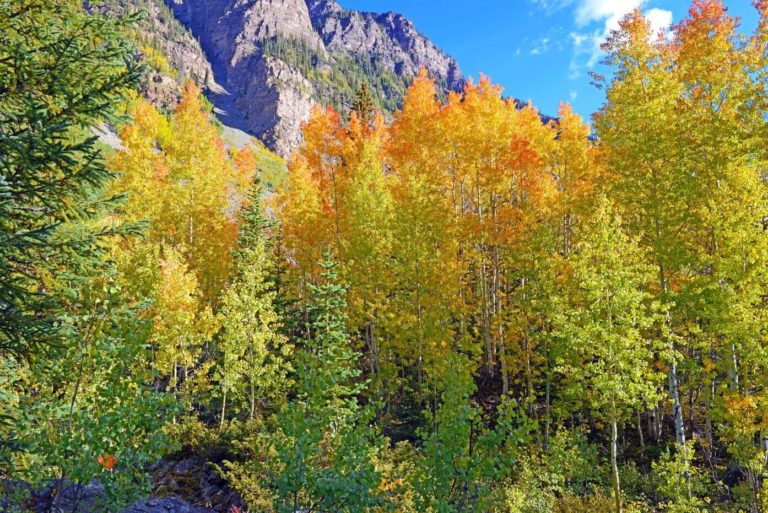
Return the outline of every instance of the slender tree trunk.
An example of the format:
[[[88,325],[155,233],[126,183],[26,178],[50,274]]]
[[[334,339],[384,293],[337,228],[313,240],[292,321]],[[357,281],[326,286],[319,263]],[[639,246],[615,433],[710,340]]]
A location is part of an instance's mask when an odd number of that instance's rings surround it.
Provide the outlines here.
[[[730,382],[731,380],[730,386],[731,390],[738,392],[739,388],[739,372],[738,359],[736,346],[733,342],[730,347],[731,367],[729,371]]]
[[[668,376],[669,380],[669,391],[673,404],[673,413],[676,441],[677,445],[684,446],[686,441],[683,415],[680,395],[678,375],[676,358],[672,353]],[[671,331],[671,321],[668,316],[667,322]],[[672,344],[670,348],[674,353],[674,345]],[[666,289],[666,283],[663,283],[663,287]]]
[[[767,468],[768,466],[768,431],[764,430],[761,434],[761,447],[764,453],[765,453],[764,464]]]
[[[677,364],[672,362],[669,372],[669,391],[673,401],[674,426],[675,426],[676,441],[679,446],[684,446],[686,442],[684,423],[682,412],[682,408],[680,400],[678,377],[677,376]]]
[[[654,418],[655,424],[656,442],[660,442],[663,435],[663,431],[664,413],[662,409],[657,405],[655,408],[655,413]]]
[[[225,388],[223,395],[220,424],[220,431],[223,431],[225,421],[225,417],[227,400],[227,391]]]
[[[615,499],[615,513],[623,513],[621,495],[620,479],[617,459],[618,447],[618,439],[617,416],[615,404],[615,400],[612,399],[611,406],[611,428],[612,432],[611,439],[611,463],[613,483]]]
[[[685,433],[682,410],[680,399],[679,384],[677,372],[677,366],[674,354],[671,355],[672,361],[669,371],[669,392],[673,402],[673,408],[675,432],[677,445],[685,446]],[[663,295],[666,296],[669,292],[669,287],[667,273],[664,263],[660,259],[657,260],[659,284]],[[657,217],[654,221],[657,242],[661,240],[661,225],[660,221]],[[672,323],[669,314],[667,314],[667,323],[668,327],[672,332]],[[674,351],[674,345],[670,348]]]
[[[422,322],[422,307],[420,301],[420,290],[418,287],[416,291],[417,309],[417,322],[419,338],[417,343],[418,349],[417,381],[418,383],[418,393],[423,395],[423,346],[424,332]]]
[[[503,328],[499,325],[499,344],[500,358],[502,378],[503,394],[504,396],[508,396],[510,387],[509,378],[509,374],[506,350]]]
[[[692,495],[689,466],[689,459],[687,453],[685,431],[682,412],[682,408],[679,393],[679,388],[677,380],[677,365],[673,361],[669,373],[670,391],[673,401],[673,405],[674,421],[677,449],[683,452],[682,462],[684,467],[683,474],[687,484],[688,494],[689,500]]]
[[[178,378],[178,362],[177,358],[174,358],[173,369],[172,373],[173,381],[173,390],[174,394],[176,392],[178,383],[177,384]]]
[[[684,468],[683,474],[687,484],[688,492],[688,498],[690,499],[692,495],[690,477],[689,464],[686,446],[686,441],[682,410],[679,393],[679,388],[677,380],[677,367],[674,361],[670,367],[669,375],[670,387],[670,393],[673,399],[674,424],[678,450],[684,451],[682,460]]]
[[[177,388],[178,390],[178,363],[177,358],[174,358],[173,371],[173,391],[174,397],[178,397]],[[176,424],[177,418],[174,413],[173,420],[173,424]]]
[[[70,432],[72,431],[74,423],[74,414],[77,401],[84,374],[86,356],[88,353],[87,349],[93,337],[95,337],[108,313],[105,311],[104,315],[98,320],[89,325],[83,338],[83,352],[79,361],[76,381],[73,394],[70,402],[68,423]]]
[[[545,386],[545,421],[544,432],[543,449],[546,454],[548,451],[549,437],[550,433],[551,421],[551,382],[550,359],[548,339],[545,336],[544,345],[544,352],[546,360],[545,377],[546,381]]]
[[[369,352],[370,354],[369,363],[372,379],[376,380],[377,393],[382,406],[384,403],[384,390],[382,380],[380,376],[381,372],[380,349],[376,337],[376,329],[378,317],[377,312],[374,312],[370,322],[366,330],[367,334]],[[380,414],[380,408],[377,408],[377,418]],[[378,288],[375,293],[378,295]]]
[[[760,480],[761,478],[755,470],[751,469],[747,469],[747,480],[749,483],[751,488],[753,504],[753,509],[751,510],[755,513],[763,513],[761,502],[760,493]]]
[[[484,262],[480,267],[480,274],[479,278],[480,292],[482,300],[482,333],[485,349],[485,362],[489,375],[493,376],[495,364],[493,356],[493,350],[490,329],[490,309],[488,295],[488,288],[486,274],[486,267]]]
[[[532,351],[530,345],[528,337],[524,335],[523,340],[523,344],[525,351],[525,371],[526,381],[527,397],[529,404],[529,415],[532,417],[536,417],[535,399],[535,387],[533,381],[533,374],[531,360],[531,355]]]
[[[343,263],[342,250],[340,235],[339,203],[338,194],[338,190],[336,182],[336,173],[335,164],[332,164],[331,179],[333,190],[333,200],[335,235],[338,252],[337,259]]]
[[[655,432],[655,407],[648,410],[647,423],[647,428],[650,438],[654,440],[656,439]]]
[[[678,375],[677,368],[676,355],[671,354],[671,362],[669,370],[669,391],[673,404],[673,414],[676,442],[679,450],[686,451],[686,441],[684,421],[680,396]],[[659,279],[662,292],[666,296],[670,290],[667,281],[666,271],[663,264],[659,260],[658,265]],[[688,470],[688,455],[684,453],[683,463],[685,468],[684,474],[688,487],[688,495],[690,499],[691,493],[690,473]],[[668,328],[672,333],[672,323],[668,312],[667,314],[667,321]],[[660,239],[660,226],[657,218],[656,225],[657,238]],[[669,346],[673,353],[675,349],[673,341]]]
[[[255,418],[256,408],[256,389],[255,385],[251,384],[250,389],[250,415],[249,417],[251,421]]]
[[[768,432],[762,431],[760,434],[760,446],[764,454],[764,468],[768,468]],[[761,493],[764,486],[762,479],[757,482],[758,487],[756,491],[757,495],[757,503],[756,503],[759,513],[764,513],[765,511],[763,494]]]
[[[712,402],[715,397],[715,385],[713,379],[710,386],[711,388],[711,394],[706,403],[706,408],[707,414],[705,417],[705,438],[707,442],[705,450],[707,460],[710,466],[713,470],[713,477],[715,477],[715,481],[717,481],[716,476],[716,472],[714,472],[714,460],[715,456],[714,452],[715,442],[713,433],[714,429],[711,416]]]

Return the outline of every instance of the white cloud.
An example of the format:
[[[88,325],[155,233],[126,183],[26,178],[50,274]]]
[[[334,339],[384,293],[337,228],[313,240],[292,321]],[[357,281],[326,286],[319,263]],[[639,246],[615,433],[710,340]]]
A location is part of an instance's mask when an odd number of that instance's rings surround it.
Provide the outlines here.
[[[618,28],[618,23],[624,15],[639,7],[643,4],[643,0],[579,0],[576,12],[576,22],[578,26],[583,27],[591,23],[605,21],[606,27],[614,28]]]
[[[573,45],[573,54],[570,65],[570,70],[569,79],[576,79],[582,76],[585,68],[592,68],[598,63],[602,55],[602,51],[600,47],[607,34],[602,28],[589,33],[581,33],[573,32],[569,35]]]
[[[575,22],[581,31],[571,33],[570,37],[573,44],[574,52],[570,67],[570,78],[574,79],[580,77],[586,69],[593,68],[600,60],[603,54],[601,45],[613,30],[618,29],[620,21],[630,12],[645,5],[646,0],[577,0],[575,12]],[[651,23],[654,39],[661,30],[667,31],[672,22],[673,15],[671,11],[654,8],[645,13]],[[600,23],[601,27],[590,30],[584,29]]]
[[[573,55],[570,67],[570,78],[574,79],[582,76],[587,69],[592,68],[599,62],[603,54],[601,46],[612,30],[618,29],[620,21],[629,13],[635,9],[645,7],[649,0],[528,0],[533,4],[550,14],[568,7],[573,10],[574,22],[576,29],[568,35],[573,48]],[[658,8],[651,8],[644,13],[651,23],[654,39],[663,30],[669,38],[670,33],[669,29],[673,20],[673,15],[671,11]],[[542,53],[537,46],[531,52],[534,56]]]
[[[530,0],[533,4],[538,6],[545,10],[549,14],[565,7],[571,4],[575,0]]]
[[[673,14],[671,11],[655,8],[654,8],[647,11],[645,14],[651,24],[652,32],[652,37],[656,37],[659,33],[663,31],[667,38],[671,36],[670,28],[673,21]]]
[[[550,42],[550,38],[544,37],[537,40],[536,44],[533,48],[530,53],[532,55],[540,55],[546,53],[549,49]]]
[[[587,34],[582,34],[573,32],[569,35],[575,47],[582,47],[591,37]]]

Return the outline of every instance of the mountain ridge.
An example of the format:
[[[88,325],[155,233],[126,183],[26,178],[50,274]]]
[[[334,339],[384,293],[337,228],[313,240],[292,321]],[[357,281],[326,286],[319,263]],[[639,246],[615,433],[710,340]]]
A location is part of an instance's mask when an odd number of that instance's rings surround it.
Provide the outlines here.
[[[331,105],[344,113],[349,110],[358,89],[366,82],[377,107],[389,115],[399,108],[406,89],[423,66],[435,80],[442,94],[462,89],[464,82],[458,63],[419,31],[409,18],[395,12],[375,13],[344,8],[334,0],[112,0],[113,4],[123,9],[129,6],[144,8],[150,16],[142,37],[167,58],[176,73],[172,78],[158,66],[153,69],[142,92],[154,103],[166,108],[172,101],[172,82],[190,78],[203,86],[223,124],[246,132],[260,139],[270,148],[286,158],[301,141],[301,127],[315,105]],[[169,12],[175,20],[166,19]]]

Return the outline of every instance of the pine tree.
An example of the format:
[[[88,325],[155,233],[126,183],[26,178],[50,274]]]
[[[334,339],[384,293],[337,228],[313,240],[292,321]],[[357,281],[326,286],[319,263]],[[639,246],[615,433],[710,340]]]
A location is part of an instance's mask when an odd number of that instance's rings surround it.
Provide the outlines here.
[[[275,227],[275,222],[271,221],[264,215],[263,186],[260,179],[256,176],[248,192],[246,204],[240,215],[241,224],[238,236],[238,249],[234,251],[235,261],[235,273],[242,272],[246,253],[252,248],[262,245],[269,251],[272,245],[270,230]]]
[[[466,355],[456,353],[445,356],[434,385],[440,390],[440,405],[433,411],[427,411],[428,428],[421,431],[422,444],[420,448],[412,483],[416,493],[417,511],[462,512],[490,510],[489,493],[496,483],[510,475],[520,444],[534,427],[512,400],[505,398],[499,406],[492,422],[472,396],[478,391],[473,378],[473,365]]]
[[[51,295],[50,280],[56,277],[75,278],[99,266],[99,239],[111,230],[103,227],[81,225],[77,230],[62,230],[67,221],[92,219],[106,208],[103,189],[110,176],[103,163],[96,139],[88,131],[103,120],[114,120],[117,109],[130,87],[137,84],[140,73],[132,56],[133,50],[123,38],[124,22],[86,13],[80,2],[49,0],[1,0],[0,5],[0,113],[0,353],[11,352],[31,356],[40,350],[39,345],[59,341],[62,333],[56,329],[60,301]]]
[[[367,126],[373,121],[375,110],[375,106],[370,91],[368,83],[364,81],[358,90],[352,106],[352,111],[356,113],[359,119]]]
[[[117,512],[145,491],[148,483],[143,468],[160,457],[168,445],[162,430],[168,402],[144,385],[151,379],[146,369],[147,323],[124,295],[106,251],[111,241],[138,232],[137,223],[117,225],[112,218],[117,201],[104,192],[112,174],[105,168],[97,141],[90,131],[104,121],[119,121],[118,113],[139,77],[133,50],[123,37],[130,20],[119,21],[84,9],[82,2],[67,0],[0,0],[0,249],[0,417],[13,417],[9,426],[0,423],[0,473],[12,481],[28,483],[33,489],[56,488],[50,510],[63,508],[63,487],[71,485],[74,496],[98,478],[106,491],[93,508]]]
[[[323,271],[321,285],[311,286],[311,293],[309,337],[304,342],[303,350],[299,360],[298,398],[319,411],[326,411],[342,417],[353,415],[358,411],[357,397],[365,386],[357,381],[361,373],[357,366],[360,354],[352,349],[346,328],[347,289],[338,282],[337,264],[333,260],[327,252],[324,261],[320,264]]]
[[[352,349],[345,325],[346,289],[337,282],[336,264],[326,254],[322,285],[312,286],[311,320],[308,337],[298,358],[297,375],[297,397],[280,412],[277,419],[280,427],[275,444],[279,461],[274,462],[276,469],[271,482],[277,494],[277,511],[295,513],[307,510],[353,512],[365,512],[382,503],[377,491],[381,481],[371,459],[380,443],[369,426],[371,415],[370,408],[361,408],[357,399],[366,386],[358,381],[360,374],[357,364],[360,355]]]

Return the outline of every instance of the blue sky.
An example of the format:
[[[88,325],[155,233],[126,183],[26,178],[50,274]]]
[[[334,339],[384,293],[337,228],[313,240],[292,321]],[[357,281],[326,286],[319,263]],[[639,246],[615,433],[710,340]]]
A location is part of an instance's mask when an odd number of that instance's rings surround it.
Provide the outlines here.
[[[597,44],[622,15],[640,5],[658,25],[679,21],[688,12],[690,0],[339,0],[344,7],[376,12],[395,11],[404,14],[413,20],[418,29],[458,61],[465,75],[477,77],[482,72],[505,88],[505,94],[532,101],[543,113],[555,114],[561,100],[571,101],[577,112],[588,118],[603,103],[603,94],[591,86],[587,73],[591,68],[599,70]],[[731,14],[743,18],[742,31],[751,31],[758,20],[750,0],[726,0]]]

